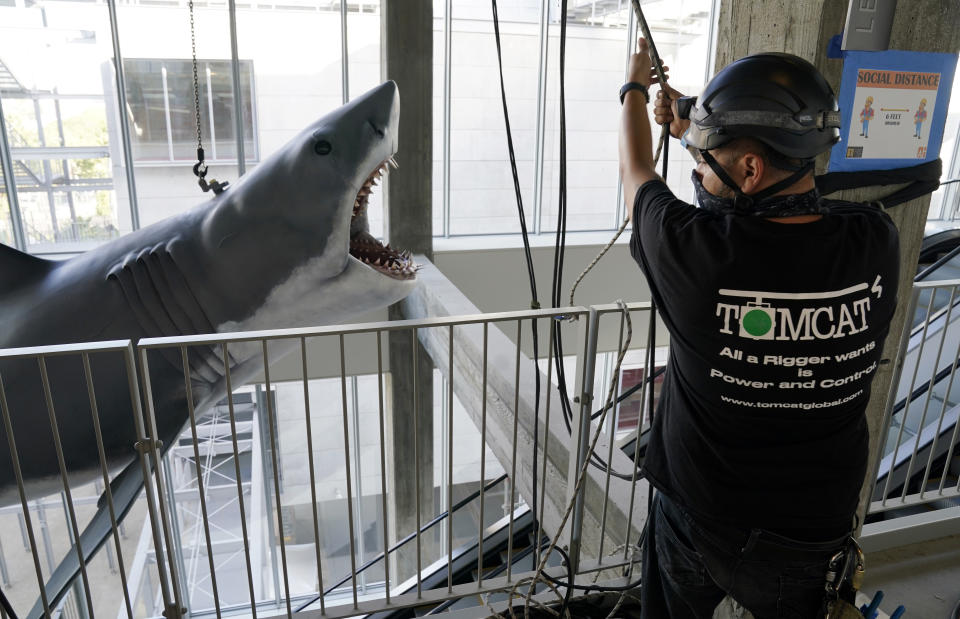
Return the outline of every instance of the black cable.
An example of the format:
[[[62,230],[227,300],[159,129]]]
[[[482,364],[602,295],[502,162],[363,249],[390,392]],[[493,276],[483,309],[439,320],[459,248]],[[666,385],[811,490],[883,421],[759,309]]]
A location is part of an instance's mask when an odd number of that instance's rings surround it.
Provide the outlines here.
[[[555,585],[566,587],[567,598],[573,590],[581,591],[608,592],[621,592],[633,590],[641,585],[641,577],[625,585],[578,585],[573,582],[572,574],[570,574],[570,563],[569,556],[560,546],[556,546],[553,550],[559,553],[568,569],[568,576],[567,581],[560,580],[552,576],[546,572],[542,573],[543,577]],[[647,535],[647,526],[645,525],[638,542],[638,548],[644,543]]]
[[[567,178],[566,169],[567,160],[565,106],[565,76],[567,0],[562,0],[561,5],[559,57],[559,102],[560,108],[559,181],[558,220],[555,245],[552,287],[552,307],[560,307],[562,303],[562,281],[565,250],[567,190],[566,182]],[[552,325],[554,332],[554,363],[556,368],[558,393],[564,420],[568,433],[572,434],[572,426],[574,415],[568,394],[565,371],[563,364],[563,347],[560,320],[555,320]],[[591,453],[589,457],[592,465],[605,472],[610,469],[597,454]],[[612,475],[625,479],[632,478],[611,470]]]
[[[561,18],[560,58],[560,179],[557,239],[555,248],[553,286],[553,307],[560,307],[560,284],[562,276],[566,226],[566,135],[565,112],[565,18]],[[563,352],[559,323],[555,322],[554,352],[559,394],[564,421],[568,431],[572,434],[572,424],[574,416],[567,393],[565,372],[562,364]],[[634,8],[651,49],[651,57],[655,61],[659,75],[663,77],[662,64],[638,3],[634,1]],[[631,479],[633,477],[611,470],[598,454],[590,453],[590,461],[592,465],[621,479]],[[661,137],[662,144],[663,166],[662,175],[665,181],[668,169],[669,133],[664,133]],[[649,349],[655,348],[655,337],[648,340]],[[655,314],[657,308],[651,299],[651,314]],[[653,368],[653,359],[651,355],[647,368]],[[566,11],[566,2],[562,2],[562,10]]]
[[[566,204],[567,200],[566,173],[567,156],[566,151],[565,88],[566,31],[567,13],[567,0],[561,0],[559,59],[559,94],[560,116],[558,212],[554,257],[551,301],[553,307],[560,307],[562,302],[561,297],[566,228]],[[563,351],[561,325],[560,321],[554,321],[552,325],[554,332],[554,360],[557,376],[559,397],[564,420],[568,433],[572,434],[573,413],[568,395],[565,372],[563,365]]]
[[[0,606],[2,606],[4,611],[10,619],[17,619],[17,616],[5,595],[0,588]]]
[[[410,541],[416,538],[417,533],[411,533],[398,541],[384,552],[380,553],[365,563],[354,572],[344,577],[336,583],[330,586],[321,594],[300,605],[294,612],[299,612],[318,601],[346,583],[351,577],[362,573],[385,558],[388,554],[395,551]],[[446,511],[438,515],[419,529],[421,535],[440,522],[446,519],[451,513],[458,510],[492,488],[506,480],[508,476],[504,474],[488,483],[453,505],[451,511]]]
[[[568,432],[568,434],[572,434],[572,409],[568,395],[565,373],[565,369],[562,362],[563,356],[562,336],[561,331],[561,320],[557,319],[552,325],[554,332],[554,362],[556,367],[557,383],[557,387],[560,400],[562,416]]]
[[[644,382],[651,382],[663,374],[665,370],[665,366],[657,369],[649,377],[643,379],[632,387],[625,391],[618,397],[614,403],[607,404],[605,407],[593,413],[592,419],[596,419],[606,410],[608,410],[616,404],[622,403],[626,399],[631,396],[643,386]]]
[[[525,256],[531,292],[531,308],[535,310],[541,308],[538,299],[536,281],[522,201],[522,195],[519,180],[504,83],[500,34],[497,1],[491,0],[493,22],[497,53],[501,94],[508,148]],[[538,469],[538,456],[537,447],[539,440],[539,410],[541,386],[540,381],[537,320],[533,319],[531,323],[535,388],[533,436],[533,456],[532,497],[533,533],[536,539],[539,534],[539,522],[537,518],[538,481],[536,473]],[[518,330],[518,341],[521,336]]]
[[[655,298],[651,292],[649,316],[646,367],[648,371],[655,366],[656,332],[656,324],[657,308]],[[668,168],[669,140],[669,127],[665,122],[666,136],[663,140],[662,176],[666,183]],[[650,425],[652,429],[654,417],[653,390],[654,386],[651,380],[649,396],[646,402]],[[649,492],[647,501],[648,517],[652,510],[653,492]],[[645,539],[645,535],[641,535],[642,539]],[[646,524],[643,532],[646,533]]]
[[[667,183],[667,177],[669,157],[669,147],[670,141],[669,136],[663,141],[662,150],[662,171],[661,175],[664,183]],[[669,128],[667,124],[667,131],[669,131]]]
[[[534,310],[540,307],[537,298],[537,292],[536,281],[522,201],[522,196],[517,169],[515,153],[510,122],[503,75],[501,42],[497,4],[497,0],[491,0],[494,30],[500,78],[500,86],[508,149],[520,224],[531,292],[531,304]]]
[[[604,473],[608,473],[612,476],[622,480],[634,482],[634,473],[628,474],[617,471],[609,467],[603,458],[594,452],[590,454],[592,465],[600,470]],[[616,402],[619,403],[640,389],[645,384],[649,384],[652,391],[654,381],[662,375],[665,371],[665,367],[661,367],[632,387],[619,397]],[[635,440],[639,441],[642,427],[643,410],[638,421],[637,436]],[[592,419],[596,418],[603,413],[603,411],[612,407],[613,402],[593,414]],[[642,479],[642,475],[636,477],[637,480]]]

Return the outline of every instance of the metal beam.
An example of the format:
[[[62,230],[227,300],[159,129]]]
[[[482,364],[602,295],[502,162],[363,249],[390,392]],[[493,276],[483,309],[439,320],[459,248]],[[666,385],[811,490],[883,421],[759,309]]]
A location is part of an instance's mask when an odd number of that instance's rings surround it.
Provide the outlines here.
[[[545,131],[545,115],[547,80],[549,32],[548,31],[549,0],[542,0],[539,27],[539,63],[535,147],[533,217],[533,234],[540,234],[542,227],[543,173]]]
[[[245,175],[245,170],[244,125],[243,120],[243,103],[240,85],[240,65],[238,53],[238,42],[236,20],[236,0],[228,0],[228,8],[230,31],[232,82],[234,102],[234,119],[236,139],[237,159],[238,176]]]
[[[341,24],[341,39],[342,61],[341,65],[342,71],[342,103],[345,104],[349,101],[349,64],[348,47],[347,0],[341,0],[340,4]]]
[[[72,147],[65,146],[61,147],[21,147],[11,149],[12,156],[19,160],[76,159],[92,159],[105,158],[110,156],[109,148],[105,147]]]
[[[445,238],[450,236],[450,201],[451,191],[450,184],[451,150],[452,62],[452,0],[445,0],[444,27],[444,70],[443,93],[443,130],[442,179],[442,234]]]
[[[628,81],[629,67],[629,62],[634,50],[636,38],[636,33],[635,12],[629,9],[628,16],[626,50],[624,67],[624,81]],[[624,202],[622,178],[621,179],[618,172],[617,184],[617,193],[615,219],[613,223],[614,227],[619,227],[621,223],[626,216],[626,209],[632,209],[632,202],[628,205]]]
[[[2,104],[2,98],[0,98],[0,165],[3,173],[15,244],[16,248],[22,251],[26,251],[27,247],[17,193],[15,178],[13,170],[11,152],[9,147],[8,136]]]
[[[117,92],[119,122],[123,145],[123,154],[126,176],[132,230],[137,230],[140,226],[138,203],[134,175],[134,166],[130,133],[129,122],[126,111],[127,105],[125,82],[119,38],[116,8],[116,0],[107,0],[111,30],[111,34],[114,56],[114,64]]]

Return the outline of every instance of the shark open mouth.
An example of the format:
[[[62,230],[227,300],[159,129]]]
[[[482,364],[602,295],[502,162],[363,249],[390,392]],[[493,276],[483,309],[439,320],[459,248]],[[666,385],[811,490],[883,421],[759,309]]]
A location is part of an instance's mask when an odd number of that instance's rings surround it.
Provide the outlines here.
[[[356,225],[360,219],[365,219],[369,197],[380,179],[392,167],[397,169],[398,165],[392,156],[382,162],[368,177],[359,191],[354,203],[350,230],[357,230],[351,234],[349,254],[371,268],[396,279],[414,279],[419,266],[414,263],[409,251],[402,251],[383,244],[369,233],[365,221],[360,225]]]

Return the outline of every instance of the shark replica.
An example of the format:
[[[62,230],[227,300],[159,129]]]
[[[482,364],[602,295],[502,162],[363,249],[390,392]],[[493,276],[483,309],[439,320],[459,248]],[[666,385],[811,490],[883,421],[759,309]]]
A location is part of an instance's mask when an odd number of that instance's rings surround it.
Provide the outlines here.
[[[226,191],[194,209],[142,229],[66,261],[46,261],[0,244],[0,349],[83,342],[333,324],[402,299],[416,287],[416,268],[409,254],[383,245],[369,234],[366,207],[373,186],[392,164],[397,145],[399,97],[395,83],[388,81],[312,124]],[[171,349],[149,364],[158,438],[169,447],[188,421],[186,372],[197,411],[226,397],[225,364],[229,364],[232,383],[237,386],[263,368],[259,348],[231,347],[229,359],[223,359],[218,348],[191,347],[186,370],[178,350]],[[0,397],[9,413],[27,501],[63,490],[41,376],[37,361],[0,359]],[[143,486],[126,368],[116,355],[89,355],[108,467],[119,472],[110,483],[119,518],[128,510]],[[101,475],[86,381],[79,356],[46,358],[53,407],[71,485],[90,482]],[[0,506],[20,502],[7,432],[0,423]],[[87,560],[112,532],[104,498],[79,542]],[[75,548],[50,578],[45,590],[51,609],[80,571]],[[39,601],[29,616],[43,615]]]

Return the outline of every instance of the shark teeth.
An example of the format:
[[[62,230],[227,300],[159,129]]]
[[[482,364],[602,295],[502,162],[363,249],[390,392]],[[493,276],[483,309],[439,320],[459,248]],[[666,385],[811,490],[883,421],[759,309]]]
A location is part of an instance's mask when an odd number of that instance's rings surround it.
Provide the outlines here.
[[[384,245],[367,232],[359,232],[350,240],[350,254],[367,266],[387,276],[397,279],[413,279],[421,267],[413,262],[411,251],[392,248],[389,243]],[[389,173],[391,168],[396,169],[398,165],[395,159],[391,156],[380,164],[365,180],[359,190],[353,206],[353,217],[363,214],[375,186],[379,186],[381,178]]]
[[[412,279],[421,266],[412,262],[410,251],[401,251],[389,250],[370,237],[370,239],[364,238],[351,242],[352,254],[368,266],[379,272],[397,279]]]
[[[363,212],[367,205],[368,199],[372,192],[374,187],[380,185],[379,181],[385,176],[387,176],[392,168],[397,169],[398,165],[394,157],[390,156],[379,164],[364,181],[359,190],[353,206],[353,215],[356,216]]]

